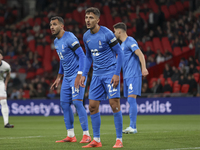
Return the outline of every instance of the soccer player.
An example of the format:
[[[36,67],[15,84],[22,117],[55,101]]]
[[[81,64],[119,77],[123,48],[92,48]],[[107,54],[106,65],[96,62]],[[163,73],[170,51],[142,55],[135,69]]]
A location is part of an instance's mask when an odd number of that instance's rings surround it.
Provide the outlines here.
[[[99,105],[101,100],[106,100],[108,95],[110,105],[113,111],[117,138],[116,139],[116,144],[112,147],[117,148],[123,147],[122,142],[122,114],[120,108],[120,90],[119,77],[121,69],[122,64],[123,54],[122,50],[113,32],[107,28],[103,26],[98,25],[100,15],[100,11],[96,8],[92,7],[85,10],[85,19],[86,25],[89,30],[84,34],[83,39],[86,50],[86,62],[85,66],[81,80],[80,86],[85,87],[84,82],[93,61],[93,73],[92,80],[90,85],[89,94],[89,107],[91,118],[93,130],[93,141],[87,145],[82,148],[95,147],[102,147],[100,139],[100,128],[101,120],[99,110]],[[116,60],[116,54],[118,54],[118,58]]]
[[[130,122],[130,126],[123,130],[123,133],[137,133],[136,123],[137,115],[137,105],[136,101],[137,95],[141,95],[142,75],[144,76],[148,75],[148,71],[146,67],[145,59],[143,54],[139,48],[137,43],[135,39],[127,35],[126,31],[127,27],[124,23],[121,22],[114,25],[114,32],[117,39],[121,40],[121,47],[124,53],[123,70],[123,75],[124,93],[124,97],[128,97],[127,99],[130,106],[129,111]],[[140,66],[140,62],[141,64],[141,69]]]
[[[6,94],[7,86],[8,82],[10,78],[11,69],[10,65],[6,62],[2,60],[3,58],[3,52],[4,51],[0,50],[0,98],[1,110],[4,121],[4,127],[7,128],[12,128],[15,126],[10,124],[9,123],[9,109],[7,103],[7,92]],[[6,77],[4,82],[4,80],[4,73],[6,73]]]
[[[85,59],[85,55],[80,45],[78,40],[73,33],[65,31],[64,28],[64,22],[62,18],[57,16],[56,17],[52,17],[50,23],[50,28],[52,33],[56,38],[54,41],[55,48],[60,59],[60,66],[58,74],[56,79],[53,84],[52,83],[51,89],[57,88],[61,80],[61,78],[64,73],[63,82],[61,88],[60,98],[60,102],[63,112],[64,116],[64,120],[67,131],[67,136],[65,139],[55,142],[76,142],[77,140],[75,136],[73,122],[74,124],[74,118],[71,106],[72,102],[74,104],[77,110],[79,117],[79,121],[80,121],[83,132],[83,137],[80,143],[89,143],[91,140],[88,129],[88,120],[86,111],[83,105],[83,101],[84,93],[85,88],[81,87],[79,89],[79,84],[84,66]]]

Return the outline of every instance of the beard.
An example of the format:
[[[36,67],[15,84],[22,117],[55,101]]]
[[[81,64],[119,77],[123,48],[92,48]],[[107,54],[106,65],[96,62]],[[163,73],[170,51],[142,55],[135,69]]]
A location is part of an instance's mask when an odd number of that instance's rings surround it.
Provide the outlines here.
[[[56,33],[52,35],[56,37],[60,32],[60,30]]]

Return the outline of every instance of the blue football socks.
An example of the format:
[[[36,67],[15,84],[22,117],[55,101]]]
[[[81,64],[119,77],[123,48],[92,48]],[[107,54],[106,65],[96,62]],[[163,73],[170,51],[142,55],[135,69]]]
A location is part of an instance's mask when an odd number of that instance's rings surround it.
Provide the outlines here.
[[[113,113],[114,117],[114,121],[116,130],[116,134],[117,138],[122,138],[122,131],[123,125],[122,112],[120,111],[116,113]]]
[[[74,100],[73,103],[75,106],[78,113],[80,123],[83,131],[87,131],[88,129],[88,120],[86,111],[83,105],[83,102],[82,101]]]
[[[133,127],[131,128],[136,129],[136,125],[137,115],[137,106],[136,99],[132,97],[128,97],[128,102],[130,106],[129,111],[130,123],[130,127]]]
[[[65,125],[67,130],[70,129],[74,128],[73,124],[74,122],[74,118],[73,113],[71,108],[70,103],[64,102],[59,102],[61,103],[62,111],[63,109],[64,119]]]
[[[101,121],[100,114],[98,111],[98,113],[91,115],[90,114],[91,118],[93,131],[93,138],[100,138],[100,129]]]

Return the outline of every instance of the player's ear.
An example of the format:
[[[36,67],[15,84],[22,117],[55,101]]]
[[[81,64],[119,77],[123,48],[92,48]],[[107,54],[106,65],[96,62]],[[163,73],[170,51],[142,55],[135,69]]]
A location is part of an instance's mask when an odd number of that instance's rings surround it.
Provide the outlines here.
[[[99,23],[100,19],[99,17],[97,20],[97,25]]]

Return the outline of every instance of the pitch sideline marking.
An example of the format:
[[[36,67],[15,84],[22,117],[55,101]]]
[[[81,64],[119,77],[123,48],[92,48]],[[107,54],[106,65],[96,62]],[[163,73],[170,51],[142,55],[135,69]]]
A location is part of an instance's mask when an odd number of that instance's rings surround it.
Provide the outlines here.
[[[32,138],[45,137],[43,136],[27,136],[25,137],[8,137],[0,138],[1,139],[19,139],[28,138]]]
[[[200,147],[190,147],[188,148],[181,148],[169,149],[161,149],[164,150],[185,150],[196,149],[200,149]]]

